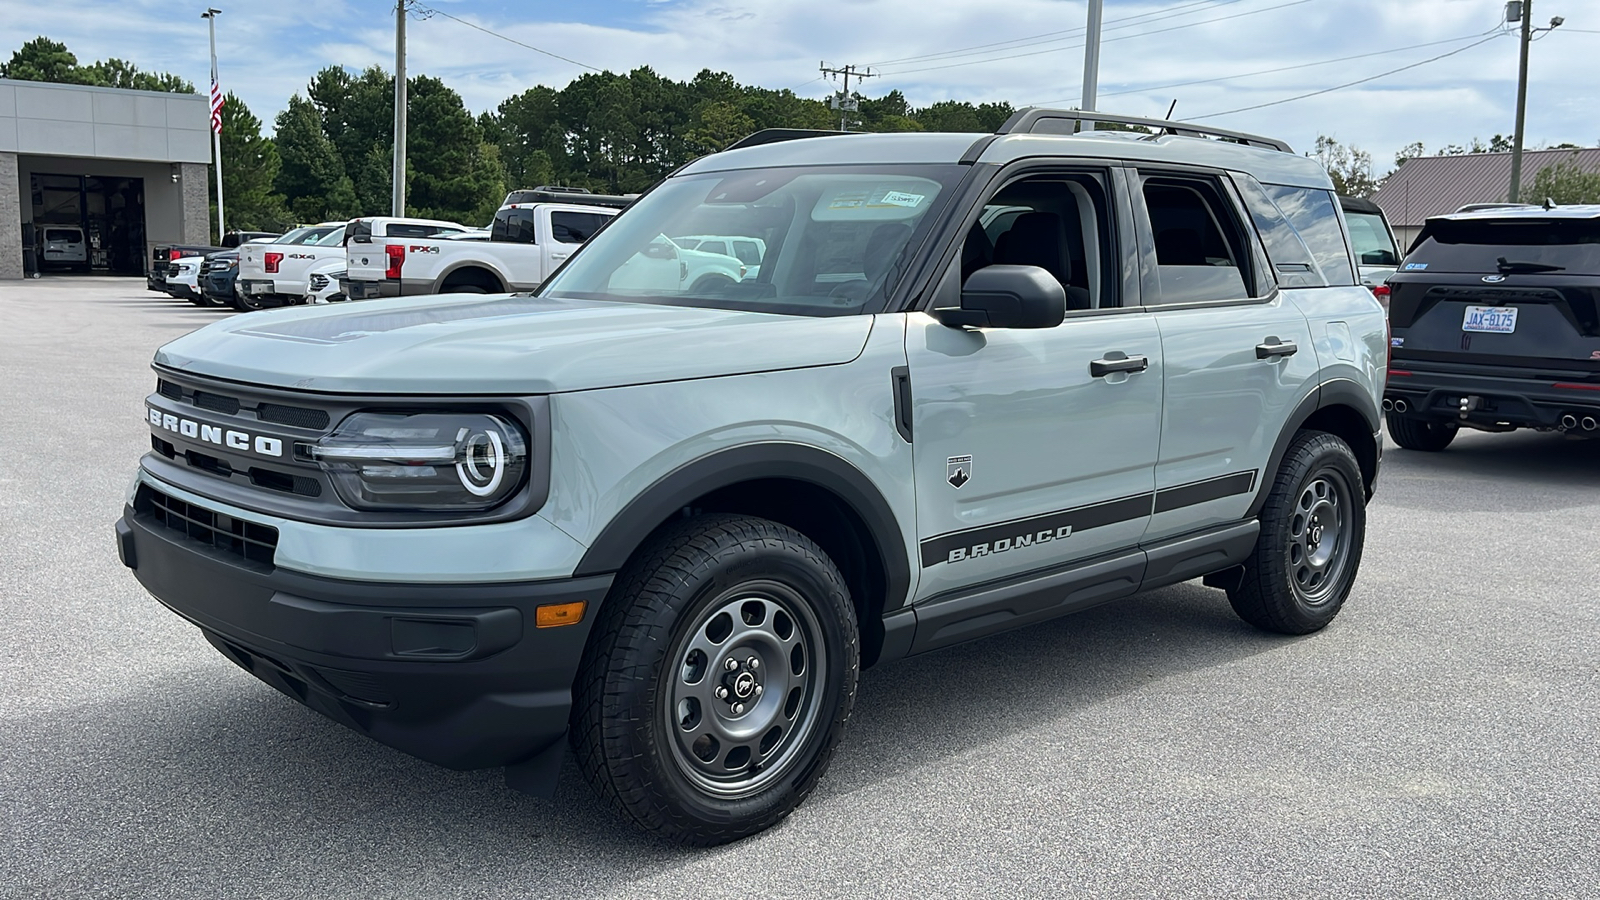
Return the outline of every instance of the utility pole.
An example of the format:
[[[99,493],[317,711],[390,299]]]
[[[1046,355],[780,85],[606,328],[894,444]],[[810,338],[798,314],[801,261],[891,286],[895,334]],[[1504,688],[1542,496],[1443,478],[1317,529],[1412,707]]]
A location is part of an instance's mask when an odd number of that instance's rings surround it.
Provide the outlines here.
[[[224,214],[222,159],[220,145],[222,95],[220,87],[215,36],[215,17],[222,11],[215,8],[209,8],[201,16],[209,22],[210,39],[211,79],[210,107],[212,123],[218,219],[217,226],[218,245],[225,233]]]
[[[848,113],[859,109],[859,101],[850,92],[850,79],[855,76],[858,80],[876,76],[869,67],[859,67],[849,64],[839,67],[831,67],[824,61],[818,65],[823,76],[843,76],[843,90],[835,93],[830,100],[830,107],[840,111],[840,131],[848,131],[847,123]]]
[[[1512,170],[1508,196],[1509,202],[1519,202],[1521,174],[1525,132],[1525,120],[1529,49],[1535,35],[1551,31],[1563,24],[1564,20],[1561,16],[1552,17],[1547,28],[1532,28],[1531,23],[1531,0],[1512,0],[1506,4],[1506,17],[1508,22],[1520,22],[1520,55],[1518,88],[1512,158]]]
[[[1089,0],[1085,50],[1083,83],[1081,101],[1082,109],[1092,111],[1096,109],[1098,72],[1101,38],[1102,10],[1102,0]],[[1094,121],[1082,121],[1081,131],[1092,131],[1095,127]]]
[[[407,83],[406,68],[406,34],[407,0],[396,0],[395,114],[394,124],[392,216],[405,217],[406,197]]]

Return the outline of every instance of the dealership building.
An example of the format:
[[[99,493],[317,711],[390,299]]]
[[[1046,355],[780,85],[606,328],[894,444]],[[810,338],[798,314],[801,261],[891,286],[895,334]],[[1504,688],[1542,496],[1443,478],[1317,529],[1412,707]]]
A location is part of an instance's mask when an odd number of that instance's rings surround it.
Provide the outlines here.
[[[143,275],[156,243],[210,244],[208,173],[211,151],[209,107],[205,96],[18,81],[0,79],[0,280],[19,279],[40,267],[110,274]],[[81,231],[82,252],[69,260],[44,261],[44,240],[62,240]]]

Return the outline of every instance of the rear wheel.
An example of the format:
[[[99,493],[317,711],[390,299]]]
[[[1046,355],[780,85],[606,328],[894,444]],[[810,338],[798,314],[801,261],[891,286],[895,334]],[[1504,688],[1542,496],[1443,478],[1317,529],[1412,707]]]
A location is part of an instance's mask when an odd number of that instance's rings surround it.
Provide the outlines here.
[[[1458,423],[1446,421],[1433,421],[1389,412],[1384,415],[1389,434],[1400,447],[1412,450],[1435,452],[1445,449],[1453,440],[1459,428]]]
[[[722,844],[759,832],[783,819],[811,792],[826,769],[854,702],[860,645],[853,609],[840,572],[814,542],[782,524],[749,517],[714,515],[681,522],[666,530],[624,570],[603,609],[581,671],[574,704],[573,743],[587,780],[622,816],[640,828],[677,842],[705,846]]]
[[[268,308],[260,299],[253,295],[245,293],[244,291],[236,290],[233,297],[232,304],[234,308],[242,312],[256,311]]]
[[[1358,570],[1364,544],[1365,510],[1363,480],[1358,462],[1348,445],[1339,437],[1324,432],[1306,431],[1296,434],[1284,456],[1260,516],[1260,532],[1255,549],[1244,565],[1244,574],[1228,597],[1238,616],[1261,629],[1287,634],[1306,634],[1323,628],[1336,616],[1349,593]]]

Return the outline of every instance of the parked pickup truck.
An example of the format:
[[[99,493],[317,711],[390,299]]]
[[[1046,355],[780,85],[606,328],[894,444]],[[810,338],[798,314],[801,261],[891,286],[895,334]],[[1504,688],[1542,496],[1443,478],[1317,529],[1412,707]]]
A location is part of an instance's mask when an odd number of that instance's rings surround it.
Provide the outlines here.
[[[346,290],[351,300],[442,293],[494,293],[532,289],[544,281],[555,269],[622,207],[631,202],[632,197],[517,190],[510,199],[531,201],[509,203],[496,212],[487,241],[466,241],[395,234],[391,218],[364,219],[353,222],[346,248]],[[547,197],[574,198],[582,202],[551,202]]]
[[[163,293],[169,293],[166,283],[169,264],[176,260],[187,257],[202,257],[225,250],[233,250],[250,241],[277,239],[281,234],[273,232],[246,231],[226,233],[223,237],[222,246],[213,246],[193,244],[157,244],[152,249],[152,262],[148,269],[146,289]]]
[[[309,270],[318,263],[336,257],[342,257],[346,223],[342,221],[330,221],[298,229],[269,244],[257,244],[241,248],[238,279],[236,285],[236,305],[243,311],[297,304],[305,293]]]

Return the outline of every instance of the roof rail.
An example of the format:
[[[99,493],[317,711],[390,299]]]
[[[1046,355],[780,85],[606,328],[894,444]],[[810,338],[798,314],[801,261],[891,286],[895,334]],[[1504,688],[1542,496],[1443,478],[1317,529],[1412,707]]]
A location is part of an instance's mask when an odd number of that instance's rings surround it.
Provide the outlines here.
[[[1084,110],[1062,110],[1042,108],[1024,108],[1016,112],[997,130],[996,134],[1054,134],[1069,135],[1077,133],[1079,122],[1110,122],[1119,124],[1144,126],[1151,129],[1158,135],[1162,133],[1196,137],[1207,136],[1260,148],[1292,153],[1289,144],[1276,139],[1245,133],[1176,121],[1151,119]]]
[[[851,133],[841,131],[781,128],[770,128],[753,133],[723,149],[730,150],[800,139],[833,136]]]

